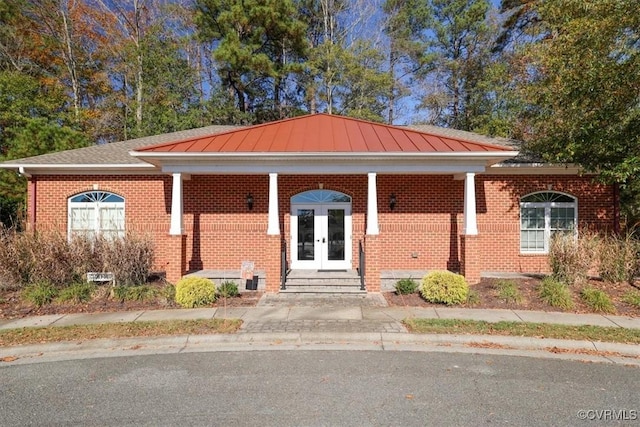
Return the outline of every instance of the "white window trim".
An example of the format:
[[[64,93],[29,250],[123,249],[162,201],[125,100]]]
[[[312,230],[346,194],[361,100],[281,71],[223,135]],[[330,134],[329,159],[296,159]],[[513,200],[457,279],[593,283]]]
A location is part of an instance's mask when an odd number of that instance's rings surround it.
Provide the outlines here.
[[[549,252],[549,248],[551,237],[551,208],[574,208],[574,216],[573,220],[574,226],[574,234],[577,239],[578,232],[577,228],[578,220],[578,199],[574,196],[566,193],[555,191],[543,191],[527,194],[520,199],[524,199],[532,195],[542,193],[552,193],[560,195],[564,195],[572,198],[575,202],[520,202],[519,219],[519,246],[520,254],[527,255],[547,255]],[[544,219],[545,223],[544,232],[543,250],[523,250],[522,245],[522,208],[545,208]]]
[[[68,217],[67,221],[68,225],[68,237],[69,241],[73,237],[72,222],[72,213],[73,209],[79,209],[93,208],[95,212],[95,225],[93,231],[96,236],[101,235],[103,231],[101,228],[101,209],[121,208],[123,213],[123,226],[122,230],[118,230],[119,235],[125,232],[126,220],[126,202],[125,198],[115,193],[106,191],[99,191],[102,193],[118,196],[124,200],[121,202],[72,202],[71,200],[76,197],[87,192],[78,193],[67,198],[68,212]]]

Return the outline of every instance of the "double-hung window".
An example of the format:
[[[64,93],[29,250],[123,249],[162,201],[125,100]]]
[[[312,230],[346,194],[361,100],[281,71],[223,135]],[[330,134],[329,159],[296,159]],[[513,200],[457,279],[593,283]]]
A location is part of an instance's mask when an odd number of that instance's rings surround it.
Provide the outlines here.
[[[123,237],[125,230],[125,207],[124,198],[113,193],[100,191],[89,191],[70,197],[68,201],[68,232],[70,237],[77,234],[81,234],[89,236],[102,236],[110,238]]]
[[[522,197],[520,204],[520,249],[522,253],[548,253],[551,237],[556,233],[575,233],[577,221],[577,203],[575,198],[566,194],[555,192],[538,192]]]

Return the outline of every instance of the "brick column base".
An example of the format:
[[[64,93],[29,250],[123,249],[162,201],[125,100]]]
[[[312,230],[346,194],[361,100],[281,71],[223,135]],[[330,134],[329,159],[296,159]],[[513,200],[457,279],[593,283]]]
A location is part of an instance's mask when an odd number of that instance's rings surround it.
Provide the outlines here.
[[[282,247],[280,235],[266,235],[267,243],[265,253],[266,253],[265,264],[264,268],[266,273],[266,285],[265,292],[270,293],[277,293],[280,289],[280,277],[281,247]]]
[[[365,238],[365,246],[364,250],[365,254],[365,283],[367,292],[380,292],[381,288],[380,269],[380,262],[382,253],[378,236],[374,235],[367,235]]]
[[[481,276],[480,272],[482,263],[481,254],[479,247],[479,237],[475,235],[460,235],[461,249],[461,274],[463,274],[470,285],[479,283]]]
[[[186,272],[186,240],[187,236],[185,235],[178,236],[170,235],[167,244],[167,253],[170,254],[170,260],[167,265],[166,270],[166,278],[169,283],[176,283]]]

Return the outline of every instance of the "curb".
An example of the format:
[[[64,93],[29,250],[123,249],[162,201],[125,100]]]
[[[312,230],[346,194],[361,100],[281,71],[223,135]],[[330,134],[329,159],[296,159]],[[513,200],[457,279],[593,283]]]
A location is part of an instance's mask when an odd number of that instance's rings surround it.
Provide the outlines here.
[[[241,351],[297,351],[330,350],[446,352],[519,356],[640,366],[640,346],[627,344],[520,337],[481,335],[414,334],[404,333],[332,333],[296,332],[292,333],[254,333],[219,335],[190,335],[144,338],[99,339],[80,342],[60,342],[47,344],[6,347],[0,349],[0,367],[25,364],[108,357],[139,356],[143,355]]]

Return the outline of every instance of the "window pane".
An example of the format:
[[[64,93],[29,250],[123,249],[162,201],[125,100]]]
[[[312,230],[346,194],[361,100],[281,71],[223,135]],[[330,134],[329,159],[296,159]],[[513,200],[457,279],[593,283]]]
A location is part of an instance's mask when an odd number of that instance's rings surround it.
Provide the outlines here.
[[[544,251],[544,231],[521,231],[521,251],[526,252],[540,252]]]
[[[120,207],[110,207],[106,208],[100,208],[100,230],[104,232],[105,231],[117,231],[124,230],[124,209]]]
[[[551,230],[573,230],[575,225],[574,222],[574,215],[575,211],[573,207],[551,207]]]
[[[544,222],[545,208],[522,208],[521,215],[521,225],[522,229],[526,230],[537,229],[544,229]]]
[[[314,233],[315,229],[314,223],[315,219],[315,213],[314,209],[298,209],[297,213],[298,227],[298,260],[315,260],[315,237]]]
[[[84,231],[94,231],[96,227],[96,220],[95,209],[92,207],[78,207],[71,209],[71,229],[73,232]]]

